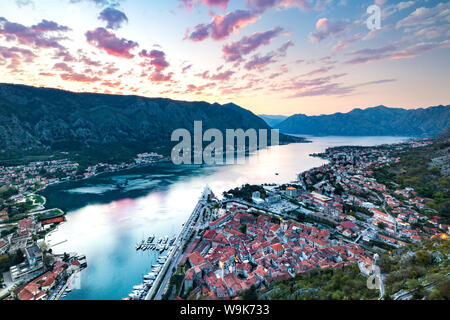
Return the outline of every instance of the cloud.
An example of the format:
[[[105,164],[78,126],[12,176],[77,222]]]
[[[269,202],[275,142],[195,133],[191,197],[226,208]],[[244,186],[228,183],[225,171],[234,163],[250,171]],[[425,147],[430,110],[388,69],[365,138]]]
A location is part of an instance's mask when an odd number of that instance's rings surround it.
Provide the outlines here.
[[[430,8],[422,7],[418,8],[405,18],[399,21],[396,25],[397,28],[408,27],[414,27],[426,25],[435,24],[439,22],[446,23],[450,23],[450,3],[449,2],[445,3],[440,3],[434,7]]]
[[[139,54],[140,57],[147,58],[149,61],[149,63],[159,70],[163,70],[169,66],[169,64],[166,60],[166,56],[164,52],[159,50],[152,50],[148,53],[147,50],[142,50]]]
[[[194,4],[198,3],[202,3],[207,6],[210,7],[218,7],[222,9],[222,10],[226,10],[229,2],[231,0],[179,0],[182,4],[188,11],[192,8]]]
[[[116,7],[120,5],[120,2],[124,1],[122,0],[69,0],[70,3],[72,3],[89,2],[94,4],[98,7],[105,7],[107,6],[112,7]]]
[[[311,71],[303,75],[306,76],[310,76],[322,73],[326,73],[334,68],[334,66],[325,66],[318,68]]]
[[[270,53],[268,54],[263,56],[257,55],[253,56],[252,59],[247,62],[243,67],[247,70],[260,69],[272,63],[276,62],[274,53]]]
[[[16,0],[15,2],[17,6],[21,8],[26,6],[30,5],[34,7],[34,2],[31,0]]]
[[[289,48],[294,46],[294,43],[291,41],[289,40],[285,42],[281,47],[277,49],[277,52],[279,56],[286,56],[287,52],[287,51]]]
[[[187,72],[188,70],[192,68],[192,66],[194,65],[190,64],[189,65],[182,67],[182,72],[183,74]]]
[[[322,18],[317,21],[316,26],[316,31],[310,34],[310,39],[312,43],[318,43],[324,40],[330,36],[337,37],[345,32],[346,28],[351,24],[345,20],[331,20],[327,18]]]
[[[60,62],[62,63],[56,63],[53,67],[54,70],[60,71],[64,71],[69,73],[73,73],[73,68],[66,64],[67,63]]]
[[[186,38],[192,41],[202,41],[208,38],[210,34],[209,33],[210,25],[202,24],[200,24],[194,27],[194,31],[189,35],[186,35],[185,39]]]
[[[210,75],[209,71],[205,71],[204,73],[197,75],[205,79],[209,80],[222,81],[229,80],[231,77],[235,72],[230,70],[228,71],[222,72],[211,75]]]
[[[350,64],[354,65],[375,62],[385,60],[392,60],[409,58],[413,58],[421,55],[429,51],[436,49],[442,48],[446,48],[450,47],[450,40],[446,40],[439,42],[425,42],[417,43],[405,48],[399,48],[394,45],[389,45],[375,49],[364,49],[356,51],[351,53],[355,57],[345,62],[345,64]]]
[[[92,83],[102,80],[98,77],[90,77],[83,74],[75,73],[62,73],[64,74],[60,74],[61,79],[66,81],[70,81],[86,83]]]
[[[200,24],[194,27],[194,31],[190,34],[185,37],[188,39],[194,41],[202,41],[210,37],[215,40],[222,40],[234,33],[236,33],[242,28],[250,24],[255,22],[258,18],[258,14],[254,12],[245,10],[237,10],[228,13],[224,15],[214,15],[210,24]]]
[[[343,40],[339,40],[335,46],[333,46],[332,51],[333,54],[335,54],[347,48],[351,45],[356,42],[362,38],[360,33],[357,34],[353,35],[352,35],[347,38]]]
[[[160,70],[156,70],[151,74],[149,79],[154,82],[162,82],[169,81],[172,79],[173,73],[163,74]]]
[[[263,11],[275,7],[280,8],[284,8],[297,7],[304,11],[309,11],[312,7],[312,0],[246,0],[247,7],[252,9],[261,10]]]
[[[120,28],[124,22],[128,22],[128,18],[127,17],[123,12],[111,7],[107,7],[100,13],[99,18],[99,19],[104,21],[108,23],[107,24],[106,28],[115,30]]]
[[[0,46],[0,65],[6,65],[7,68],[14,71],[18,71],[16,69],[24,63],[32,63],[37,56],[30,50],[16,47],[12,47],[8,48],[6,47]]]
[[[265,32],[259,32],[255,33],[250,36],[246,36],[241,39],[240,40],[225,44],[222,49],[224,56],[225,60],[228,62],[238,61],[242,60],[242,57],[254,51],[263,45],[267,45],[284,30],[282,29],[284,28],[278,27]]]
[[[24,45],[28,45],[40,48],[57,48],[61,49],[64,47],[58,42],[67,38],[60,35],[70,30],[70,28],[58,24],[52,21],[43,20],[38,24],[28,27],[21,24],[8,21],[5,17],[0,17],[0,35],[4,36],[7,41],[13,41],[15,40]]]
[[[104,28],[98,28],[92,31],[87,31],[85,35],[88,43],[97,48],[106,51],[108,54],[120,57],[129,59],[135,56],[129,52],[138,46],[138,43],[133,41],[122,38],[118,38],[115,34],[109,31]]]
[[[384,79],[371,81],[353,85],[345,85],[332,81],[347,74],[337,74],[332,76],[322,77],[310,80],[309,79],[297,81],[290,85],[281,89],[285,89],[296,92],[292,94],[286,98],[310,97],[319,96],[340,96],[352,93],[357,89],[361,87],[372,85],[387,83],[392,82],[397,80],[395,79]]]

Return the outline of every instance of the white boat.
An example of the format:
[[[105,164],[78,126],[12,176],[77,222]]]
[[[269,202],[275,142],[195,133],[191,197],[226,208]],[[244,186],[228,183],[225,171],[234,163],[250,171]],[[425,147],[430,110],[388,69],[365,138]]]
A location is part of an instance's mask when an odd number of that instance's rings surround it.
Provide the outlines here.
[[[144,287],[142,284],[140,285],[133,286],[133,289],[138,290],[140,290],[144,288]]]

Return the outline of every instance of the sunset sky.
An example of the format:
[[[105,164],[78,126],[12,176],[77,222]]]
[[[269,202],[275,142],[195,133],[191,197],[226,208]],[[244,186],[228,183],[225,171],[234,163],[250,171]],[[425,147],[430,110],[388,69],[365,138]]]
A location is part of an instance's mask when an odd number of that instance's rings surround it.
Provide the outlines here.
[[[299,113],[310,115],[327,114],[380,105],[395,107],[415,108],[450,103],[450,1],[422,0],[416,1],[304,0],[28,0],[0,0],[0,82],[17,83],[79,91],[163,97],[180,100],[202,100],[221,103],[233,102],[258,114],[279,114],[288,115]],[[381,29],[371,31],[366,24],[368,7],[375,4],[381,9]]]

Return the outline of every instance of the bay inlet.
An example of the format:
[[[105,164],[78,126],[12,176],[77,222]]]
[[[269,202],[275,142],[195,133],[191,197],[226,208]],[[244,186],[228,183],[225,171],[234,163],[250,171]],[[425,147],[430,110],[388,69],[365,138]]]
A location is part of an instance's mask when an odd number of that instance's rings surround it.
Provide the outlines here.
[[[243,184],[287,183],[296,179],[297,174],[326,163],[323,159],[309,156],[310,154],[322,152],[329,147],[348,145],[370,146],[404,141],[409,138],[397,137],[306,137],[313,142],[277,146],[259,151],[249,156],[245,164],[213,166],[175,165],[167,162],[120,172],[105,174],[81,181],[65,183],[49,187],[42,193],[47,199],[47,208],[57,207],[67,211],[67,220],[46,238],[55,253],[74,252],[86,255],[89,266],[81,274],[79,285],[68,294],[66,299],[83,300],[115,300],[125,298],[135,285],[142,283],[142,276],[150,271],[160,253],[153,251],[136,251],[135,245],[152,234],[158,237],[177,235],[194,208],[206,184],[219,196],[225,191]]]

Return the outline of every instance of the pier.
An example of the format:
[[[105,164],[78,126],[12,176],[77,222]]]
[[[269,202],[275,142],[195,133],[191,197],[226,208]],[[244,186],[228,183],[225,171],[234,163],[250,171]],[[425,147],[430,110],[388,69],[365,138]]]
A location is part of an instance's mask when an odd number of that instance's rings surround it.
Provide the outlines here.
[[[207,196],[211,192],[207,186],[201,198],[199,200],[193,211],[175,240],[173,248],[168,257],[161,270],[158,274],[144,300],[161,300],[162,295],[165,288],[172,275],[172,269],[177,266],[178,263],[183,255],[183,249],[185,242],[189,240],[190,233],[201,213],[203,208],[206,204],[205,194]]]

